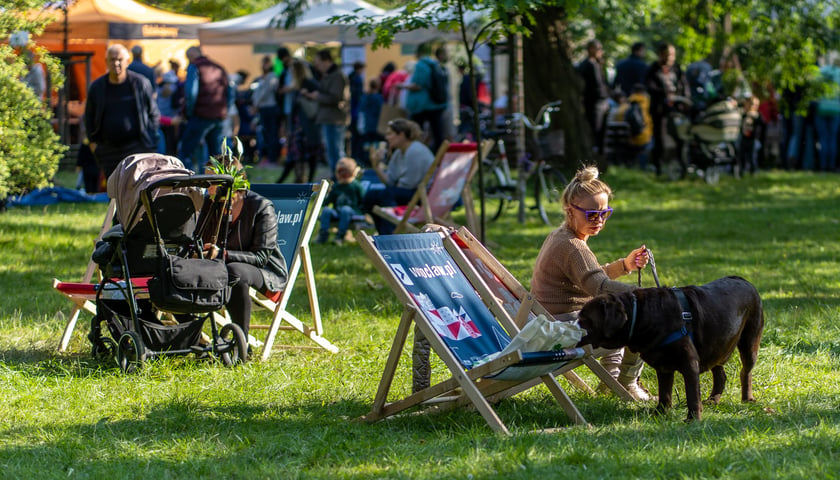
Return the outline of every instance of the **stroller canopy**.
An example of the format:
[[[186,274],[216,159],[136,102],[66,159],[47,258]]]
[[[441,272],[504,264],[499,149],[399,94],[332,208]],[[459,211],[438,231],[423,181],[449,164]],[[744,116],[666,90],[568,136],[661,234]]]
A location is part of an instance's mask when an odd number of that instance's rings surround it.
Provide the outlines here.
[[[156,181],[173,176],[193,175],[191,171],[185,168],[182,162],[175,157],[154,153],[143,153],[129,156],[122,160],[107,181],[107,190],[108,196],[116,201],[118,221],[126,231],[131,231],[142,217],[134,212],[141,208],[140,192]],[[197,211],[200,210],[203,200],[203,194],[199,188],[192,187],[167,190],[188,194],[192,199]],[[154,198],[167,192],[155,191]]]

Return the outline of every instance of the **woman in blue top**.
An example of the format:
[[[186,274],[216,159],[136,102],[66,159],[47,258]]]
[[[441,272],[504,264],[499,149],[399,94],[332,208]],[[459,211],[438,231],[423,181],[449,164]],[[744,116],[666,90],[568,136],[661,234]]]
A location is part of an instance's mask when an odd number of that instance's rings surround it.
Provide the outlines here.
[[[367,190],[363,202],[363,212],[372,214],[374,205],[387,206],[404,205],[408,203],[434,160],[434,155],[428,147],[419,140],[422,133],[420,128],[415,122],[405,119],[396,119],[389,122],[385,137],[390,153],[386,166],[381,163],[386,152],[376,151],[371,156],[371,165],[376,174],[385,185],[383,189]],[[379,234],[391,234],[396,226],[376,215],[372,215]]]

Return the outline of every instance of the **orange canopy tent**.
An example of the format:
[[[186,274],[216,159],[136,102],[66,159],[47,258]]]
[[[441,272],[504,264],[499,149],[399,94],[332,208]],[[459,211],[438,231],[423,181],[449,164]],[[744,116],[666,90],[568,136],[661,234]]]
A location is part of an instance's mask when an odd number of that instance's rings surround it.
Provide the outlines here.
[[[198,44],[197,25],[208,22],[209,18],[177,14],[151,7],[129,0],[67,0],[66,14],[64,8],[46,8],[36,14],[50,16],[54,21],[48,25],[44,33],[33,40],[53,52],[91,52],[91,80],[105,73],[104,51],[112,44],[121,43],[128,47],[138,44],[144,47],[144,62],[153,66],[175,58],[184,67],[187,61],[183,54],[187,47]],[[75,85],[85,85],[78,92],[82,99],[86,88],[85,81],[80,78],[82,71],[79,65],[74,72],[75,80],[83,80]]]

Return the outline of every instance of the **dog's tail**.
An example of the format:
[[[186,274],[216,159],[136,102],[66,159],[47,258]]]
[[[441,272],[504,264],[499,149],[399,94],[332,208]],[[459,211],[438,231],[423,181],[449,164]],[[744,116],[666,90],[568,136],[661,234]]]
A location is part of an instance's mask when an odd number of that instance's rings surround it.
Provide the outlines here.
[[[757,361],[758,352],[764,326],[764,313],[760,295],[753,285],[748,283],[752,289],[753,300],[749,303],[749,307],[744,314],[744,326],[737,345],[739,352],[742,366],[740,374],[740,378],[742,391],[742,401],[754,401],[752,390],[751,372]]]

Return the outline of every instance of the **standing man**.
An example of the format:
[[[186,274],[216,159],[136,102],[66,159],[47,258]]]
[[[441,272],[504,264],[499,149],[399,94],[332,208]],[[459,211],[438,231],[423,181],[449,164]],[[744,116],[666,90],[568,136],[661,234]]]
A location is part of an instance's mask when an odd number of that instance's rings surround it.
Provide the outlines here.
[[[638,84],[644,85],[649,66],[645,59],[646,48],[644,43],[640,42],[636,42],[631,47],[631,54],[626,58],[616,64],[616,74],[613,89],[617,88],[621,90],[624,95],[628,97],[634,93],[634,87]]]
[[[414,71],[409,82],[398,86],[408,90],[406,101],[406,107],[410,115],[410,119],[420,125],[421,130],[427,122],[432,136],[431,150],[436,153],[443,141],[445,132],[444,127],[444,113],[449,103],[448,98],[448,85],[441,75],[442,68],[436,59],[432,57],[432,43],[425,43],[417,46],[417,60]],[[434,75],[438,79],[433,79]]]
[[[675,48],[671,43],[663,42],[657,48],[658,59],[651,64],[647,73],[646,84],[650,99],[650,113],[653,124],[653,136],[654,144],[651,157],[657,175],[661,175],[664,150],[665,127],[669,113],[675,108],[673,100],[675,96],[689,97],[688,86],[679,65],[675,64],[676,56]],[[688,170],[682,157],[682,141],[675,135],[673,139],[676,144],[677,152],[677,157],[680,162],[684,176]]]
[[[122,44],[114,44],[106,50],[106,63],[108,72],[94,81],[89,87],[84,117],[85,126],[96,161],[107,179],[125,157],[132,154],[157,151],[160,114],[154,96],[152,86],[144,77],[128,70],[129,53]]]
[[[345,140],[346,128],[349,118],[349,91],[348,79],[341,69],[335,63],[329,50],[323,49],[318,51],[314,60],[314,66],[322,75],[317,92],[303,89],[299,93],[319,103],[315,119],[315,123],[321,126],[323,143],[324,144],[331,173],[335,171],[338,161],[345,156]]]
[[[134,60],[127,66],[128,70],[139,74],[148,79],[153,88],[156,87],[156,76],[153,68],[143,63],[142,58],[142,47],[139,45],[135,45],[130,49]]]
[[[362,140],[362,133],[359,128],[358,121],[361,114],[360,109],[361,99],[364,94],[365,64],[359,60],[353,63],[353,70],[348,77],[350,92],[350,111],[351,151],[351,157],[355,159],[360,159],[363,157]]]
[[[599,153],[603,153],[603,145],[606,119],[609,111],[609,105],[608,101],[609,93],[604,70],[602,63],[603,51],[601,43],[597,40],[592,40],[587,43],[587,58],[578,64],[577,70],[584,82],[583,103],[585,118],[592,134],[593,144],[593,150]]]
[[[183,132],[178,155],[188,169],[201,173],[207,158],[199,158],[197,166],[193,164],[193,155],[203,140],[210,156],[219,155],[222,136],[222,125],[235,98],[235,91],[224,68],[213,62],[202,54],[200,47],[192,46],[187,49],[186,55],[190,62],[187,72],[184,89],[185,93],[185,109],[187,124]]]
[[[299,87],[294,84],[294,77],[291,71],[293,60],[294,60],[289,50],[283,46],[277,48],[277,57],[274,62],[275,69],[274,70],[278,80],[276,94],[276,100],[278,107],[278,137],[280,144],[286,143],[286,139],[291,137],[290,127],[294,104],[296,97],[295,92]]]
[[[280,152],[279,130],[280,108],[277,102],[277,97],[279,78],[274,72],[274,65],[270,56],[266,55],[262,60],[262,75],[259,79],[258,86],[253,92],[252,99],[253,113],[258,114],[259,123],[262,128],[263,148],[260,158],[265,160],[265,164],[261,162],[261,165],[277,166]]]

